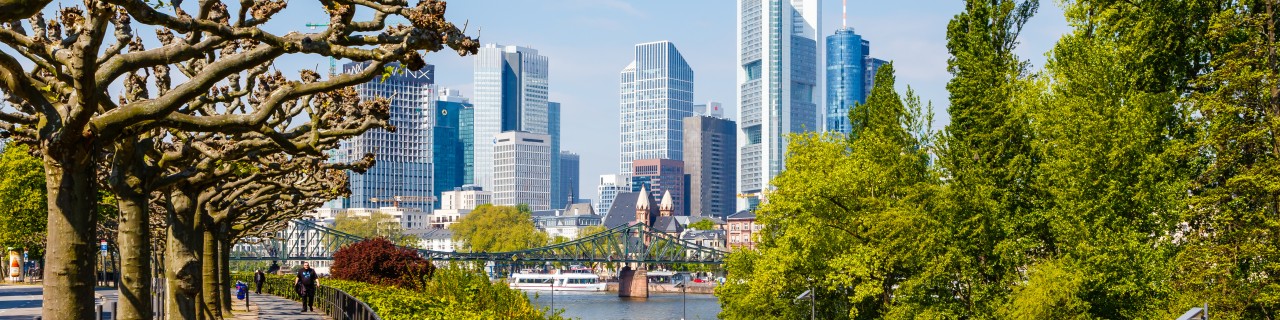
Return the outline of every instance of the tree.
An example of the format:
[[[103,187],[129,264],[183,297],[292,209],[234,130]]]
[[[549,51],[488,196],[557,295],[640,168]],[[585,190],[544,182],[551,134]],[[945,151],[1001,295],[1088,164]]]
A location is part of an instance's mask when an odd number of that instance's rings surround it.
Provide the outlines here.
[[[735,250],[725,261],[729,280],[715,291],[722,302],[722,317],[729,319],[784,318],[808,318],[810,306],[792,303],[792,298],[812,288],[819,318],[874,318],[911,315],[927,317],[945,316],[931,309],[930,299],[937,299],[940,286],[946,286],[930,262],[945,244],[939,222],[932,217],[938,202],[938,178],[931,169],[928,152],[931,147],[930,117],[910,90],[904,99],[894,91],[893,63],[879,69],[869,101],[854,107],[855,132],[849,136],[833,133],[792,135],[788,146],[787,167],[773,182],[775,189],[758,210],[757,217],[764,226],[756,250]]]
[[[14,106],[0,113],[0,130],[33,147],[43,157],[49,202],[48,223],[49,232],[43,313],[46,318],[89,318],[93,313],[92,263],[98,187],[96,180],[102,152],[123,143],[126,149],[132,135],[163,127],[198,132],[257,132],[280,139],[277,130],[290,127],[265,126],[268,115],[300,115],[284,109],[299,105],[300,98],[364,82],[382,73],[389,62],[401,62],[407,69],[416,70],[424,65],[420,51],[438,51],[447,46],[461,53],[475,53],[478,43],[444,19],[445,4],[440,1],[422,1],[413,6],[403,2],[332,1],[325,4],[330,26],[317,33],[275,34],[261,27],[286,7],[283,1],[234,2],[231,8],[219,1],[204,1],[194,5],[176,1],[164,4],[173,8],[173,14],[165,13],[143,0],[87,0],[84,7],[58,8],[53,21],[44,19],[48,1],[0,1],[4,10],[0,41],[13,50],[0,53],[0,87]],[[372,63],[354,73],[335,76],[325,81],[304,78],[293,82],[274,74],[257,81],[274,59],[292,54],[315,54]],[[161,47],[148,49],[133,30],[134,20],[155,30]],[[194,263],[187,247],[165,252],[189,257],[172,261],[165,269],[186,272]],[[122,212],[122,229],[149,219],[134,212]],[[110,86],[121,84],[135,89],[117,101],[107,93]],[[171,283],[171,293],[186,294],[199,283]],[[148,311],[135,312],[132,304],[121,311],[126,318],[148,318]],[[171,311],[188,316],[196,302],[189,299]],[[402,18],[410,24],[386,27],[388,17]],[[171,246],[189,246],[199,242],[189,238],[167,243]],[[355,20],[357,8],[373,13],[369,20]],[[190,229],[187,220],[170,221],[170,228]],[[187,79],[175,85],[170,75],[175,69]],[[187,209],[189,198],[180,198],[174,205]],[[311,119],[322,127],[327,119]],[[23,6],[10,12],[11,5]]]
[[[937,161],[943,170],[949,196],[948,213],[939,213],[938,218],[947,227],[951,251],[939,256],[952,276],[952,289],[937,294],[953,301],[939,301],[940,312],[962,316],[994,313],[1000,306],[999,301],[1008,293],[1009,285],[1021,277],[1017,272],[1041,249],[1047,222],[1034,219],[1032,212],[1036,195],[1032,188],[1035,169],[1039,160],[1032,151],[1033,134],[1027,114],[1028,106],[1017,97],[1027,91],[1027,63],[1014,54],[1020,32],[1038,8],[1039,1],[989,0],[966,0],[965,10],[954,17],[947,26],[948,70],[953,76],[946,86],[950,96],[949,114],[951,118],[940,144]]]
[[[429,261],[421,257],[417,251],[398,246],[384,238],[372,238],[347,245],[334,253],[334,262],[331,268],[332,276],[339,279],[358,281],[375,284],[396,286],[408,289],[419,289],[424,285],[434,268]]]
[[[0,246],[20,248],[26,248],[38,256],[44,246],[46,235],[46,198],[45,193],[43,167],[39,159],[30,155],[30,149],[24,145],[9,142],[4,145],[3,152],[0,156]]]
[[[542,246],[546,244],[548,240],[547,235],[535,227],[530,213],[511,206],[495,206],[486,204],[479,206],[449,227],[453,232],[453,240],[463,243],[463,249],[472,252],[500,252],[515,251]]]
[[[334,225],[334,229],[367,239],[380,238],[384,238],[400,246],[418,246],[418,238],[412,235],[405,234],[404,230],[399,223],[394,220],[390,215],[375,211],[366,216],[353,216],[352,214],[344,212],[335,217]]]
[[[1208,53],[1212,59],[1205,64],[1206,72],[1188,82],[1191,88],[1186,100],[1203,119],[1204,137],[1198,145],[1206,163],[1190,189],[1193,196],[1178,234],[1185,235],[1185,249],[1177,254],[1175,288],[1181,295],[1175,306],[1185,308],[1205,303],[1221,319],[1248,319],[1273,318],[1280,307],[1280,267],[1275,263],[1280,257],[1280,168],[1280,90],[1276,83],[1280,76],[1277,30],[1280,25],[1280,5],[1272,1],[1241,1],[1237,2],[1212,2],[1199,5],[1220,7],[1186,12],[1197,14],[1180,19],[1193,19],[1208,30],[1191,41],[1200,40],[1209,50],[1191,52]],[[1170,5],[1191,6],[1172,1]]]
[[[708,219],[703,219],[688,225],[688,228],[698,230],[713,230],[716,228],[716,224],[712,220]]]

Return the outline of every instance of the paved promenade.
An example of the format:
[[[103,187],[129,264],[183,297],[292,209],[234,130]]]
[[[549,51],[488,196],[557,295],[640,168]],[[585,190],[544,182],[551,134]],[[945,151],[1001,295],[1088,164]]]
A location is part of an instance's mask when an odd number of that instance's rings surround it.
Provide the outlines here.
[[[234,319],[243,320],[251,320],[255,319],[272,320],[331,319],[316,312],[303,312],[301,303],[268,294],[251,294],[249,306],[247,311],[243,300],[233,299],[233,309]],[[36,285],[2,285],[0,289],[0,320],[29,320],[41,313],[43,287]],[[101,289],[96,292],[107,305],[116,299],[117,290],[111,289]],[[107,319],[111,318],[108,312]]]

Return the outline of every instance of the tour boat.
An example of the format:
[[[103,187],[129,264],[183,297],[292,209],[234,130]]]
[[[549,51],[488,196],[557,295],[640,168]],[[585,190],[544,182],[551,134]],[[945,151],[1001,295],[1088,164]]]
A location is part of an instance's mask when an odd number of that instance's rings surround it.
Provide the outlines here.
[[[512,275],[508,283],[511,288],[534,291],[579,291],[606,291],[606,284],[598,279],[597,275],[590,273],[570,273],[548,274],[526,273],[517,273]]]

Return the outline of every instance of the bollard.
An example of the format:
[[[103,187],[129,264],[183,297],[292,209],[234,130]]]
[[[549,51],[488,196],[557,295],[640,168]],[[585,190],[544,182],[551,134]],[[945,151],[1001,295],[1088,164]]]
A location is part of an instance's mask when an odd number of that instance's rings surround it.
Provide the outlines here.
[[[103,306],[100,304],[95,304],[95,320],[102,320],[103,316]]]
[[[118,315],[117,302],[115,301],[111,301],[108,308],[110,311],[111,315],[110,319],[113,320],[118,319]]]

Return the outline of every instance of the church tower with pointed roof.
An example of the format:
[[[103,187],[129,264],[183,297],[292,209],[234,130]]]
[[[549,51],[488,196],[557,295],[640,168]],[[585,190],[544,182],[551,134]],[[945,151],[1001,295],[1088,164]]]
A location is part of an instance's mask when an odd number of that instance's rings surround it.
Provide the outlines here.
[[[636,223],[640,223],[651,224],[651,202],[647,188],[642,186],[638,196],[635,207],[636,213]]]
[[[665,191],[661,200],[659,207],[659,212],[660,216],[665,217],[670,217],[674,215],[675,207],[673,199],[670,191]]]

